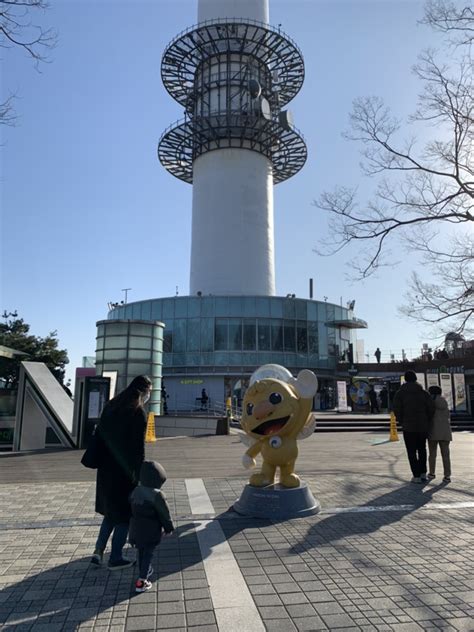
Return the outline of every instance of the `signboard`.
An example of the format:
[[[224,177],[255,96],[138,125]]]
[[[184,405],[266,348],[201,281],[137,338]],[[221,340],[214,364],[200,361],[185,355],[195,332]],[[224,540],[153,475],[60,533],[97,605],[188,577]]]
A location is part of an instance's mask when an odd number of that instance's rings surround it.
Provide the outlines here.
[[[348,412],[347,399],[347,390],[345,381],[337,381],[337,387],[338,409],[341,412]]]
[[[458,412],[467,410],[467,402],[465,382],[465,378],[464,374],[460,373],[453,374],[454,392],[454,400],[455,410]]]
[[[426,378],[427,378],[427,382],[426,386],[427,390],[432,386],[439,386],[439,381],[438,374],[436,373],[427,373]]]
[[[440,373],[439,377],[440,379],[440,386],[442,391],[442,395],[446,400],[448,404],[449,409],[453,410],[454,405],[452,389],[451,374],[449,373]]]

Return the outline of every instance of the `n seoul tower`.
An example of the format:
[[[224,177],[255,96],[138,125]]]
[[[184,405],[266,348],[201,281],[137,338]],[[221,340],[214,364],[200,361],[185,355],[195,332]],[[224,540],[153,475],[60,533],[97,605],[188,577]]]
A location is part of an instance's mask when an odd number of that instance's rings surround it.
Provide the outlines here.
[[[159,141],[158,154],[162,165],[174,176],[193,185],[190,294],[274,296],[275,292],[273,185],[292,177],[304,166],[307,154],[305,142],[294,126],[290,112],[285,107],[299,91],[304,79],[304,64],[302,54],[294,42],[279,30],[269,26],[269,0],[198,0],[198,24],[178,35],[166,48],[162,58],[161,75],[166,90],[184,109],[184,118],[166,130]]]

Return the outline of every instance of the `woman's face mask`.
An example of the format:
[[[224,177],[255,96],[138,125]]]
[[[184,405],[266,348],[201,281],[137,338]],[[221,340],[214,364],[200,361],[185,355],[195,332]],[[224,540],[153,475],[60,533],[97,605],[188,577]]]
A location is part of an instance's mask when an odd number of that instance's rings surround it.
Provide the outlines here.
[[[143,404],[145,404],[149,401],[150,397],[150,393],[149,391],[143,395],[143,400],[142,398]]]

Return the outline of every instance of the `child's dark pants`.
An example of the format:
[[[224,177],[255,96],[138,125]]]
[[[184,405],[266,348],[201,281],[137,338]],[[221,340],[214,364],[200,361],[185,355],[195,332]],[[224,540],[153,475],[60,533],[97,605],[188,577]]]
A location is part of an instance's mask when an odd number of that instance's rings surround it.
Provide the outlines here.
[[[151,573],[151,563],[153,555],[155,549],[155,545],[147,545],[149,546],[138,547],[138,555],[139,577],[142,579],[147,579]]]

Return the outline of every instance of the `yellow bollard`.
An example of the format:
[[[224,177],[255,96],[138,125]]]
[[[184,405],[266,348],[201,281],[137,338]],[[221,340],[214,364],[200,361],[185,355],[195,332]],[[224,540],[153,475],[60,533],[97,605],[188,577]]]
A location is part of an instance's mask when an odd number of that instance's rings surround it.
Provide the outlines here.
[[[149,412],[148,414],[146,432],[145,438],[145,442],[148,443],[157,441],[155,430],[155,416],[153,412]]]
[[[232,419],[232,401],[231,397],[228,397],[226,400],[226,416],[229,421]]]
[[[390,417],[390,436],[389,440],[392,441],[399,441],[398,433],[397,432],[397,424],[395,415],[392,411]]]

